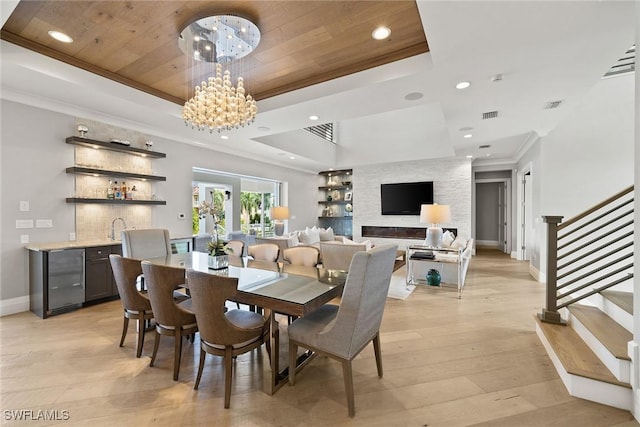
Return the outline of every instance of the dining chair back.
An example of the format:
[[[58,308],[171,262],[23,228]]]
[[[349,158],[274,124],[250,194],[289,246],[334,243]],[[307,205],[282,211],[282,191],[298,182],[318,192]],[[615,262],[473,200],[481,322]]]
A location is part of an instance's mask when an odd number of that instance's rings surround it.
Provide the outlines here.
[[[283,251],[283,259],[285,263],[302,266],[315,267],[318,265],[320,258],[320,250],[311,246],[296,246],[294,247],[288,248]]]
[[[256,260],[275,262],[278,260],[280,249],[278,245],[270,243],[264,243],[253,245],[248,247],[247,251],[249,256]]]
[[[142,269],[148,289],[149,296],[156,323],[156,333],[153,353],[150,366],[154,365],[161,335],[174,336],[174,372],[173,379],[178,380],[182,346],[182,336],[193,336],[198,330],[195,316],[191,308],[191,298],[176,304],[174,297],[174,290],[185,282],[185,273],[183,268],[154,265],[147,261],[142,261]]]
[[[114,277],[124,312],[124,321],[122,334],[119,346],[122,347],[128,330],[129,319],[137,319],[137,338],[136,357],[141,357],[144,342],[146,321],[153,318],[153,314],[151,304],[148,296],[138,291],[136,284],[136,280],[142,273],[142,269],[140,261],[123,257],[117,254],[109,255]]]
[[[338,242],[326,241],[328,242],[320,242],[320,248],[323,267],[328,269],[348,271],[353,257],[355,253],[366,250],[367,246],[364,244],[345,244]]]
[[[226,243],[226,247],[230,249],[230,255],[232,255],[236,257],[242,257],[244,252],[244,248],[245,244],[242,240],[230,240]]]
[[[225,311],[225,301],[232,299],[237,294],[238,279],[230,277],[209,274],[192,270],[187,270],[187,280],[189,284],[192,296],[193,308],[198,325],[201,345],[200,361],[194,389],[198,389],[207,353],[223,357],[225,368],[225,396],[224,407],[229,409],[230,403],[233,363],[235,357],[259,347],[266,341],[268,344],[268,320],[258,313],[236,309]]]
[[[338,360],[342,363],[349,417],[355,416],[355,407],[351,361],[373,340],[377,368],[379,377],[383,376],[379,332],[398,245],[383,245],[367,251],[356,252],[353,257],[339,306],[327,304],[306,316],[295,321],[288,327],[289,343],[289,385],[295,385],[295,367],[298,347],[304,347]]]
[[[169,231],[165,229],[154,228],[150,229],[139,229],[123,230],[121,234],[123,256],[129,258],[143,259],[169,255],[171,254],[171,245]]]

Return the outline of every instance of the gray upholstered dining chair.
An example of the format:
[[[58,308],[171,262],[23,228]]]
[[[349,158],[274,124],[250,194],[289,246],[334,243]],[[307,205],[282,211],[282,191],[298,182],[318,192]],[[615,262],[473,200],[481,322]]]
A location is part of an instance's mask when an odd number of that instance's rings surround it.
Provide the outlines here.
[[[262,243],[260,244],[252,245],[247,248],[248,255],[256,260],[275,262],[279,259],[280,249],[278,245],[270,243]]]
[[[123,256],[129,258],[141,259],[146,258],[150,258],[169,255],[171,254],[171,247],[169,231],[165,229],[155,228],[151,229],[137,229],[123,230],[121,234]]]
[[[161,335],[174,336],[174,366],[173,379],[178,380],[180,366],[182,345],[182,338],[192,336],[198,331],[195,316],[191,308],[191,298],[177,304],[172,294],[175,288],[185,282],[185,269],[151,264],[147,261],[141,261],[142,269],[147,284],[149,297],[156,323],[154,348],[150,366],[154,366]]]
[[[397,250],[397,245],[383,245],[368,251],[357,252],[353,257],[345,285],[340,306],[326,304],[310,314],[295,321],[288,327],[289,343],[289,385],[295,385],[295,370],[298,347],[306,348],[342,362],[349,417],[353,417],[355,413],[354,393],[351,361],[373,340],[378,376],[382,378],[383,372],[381,356],[379,332]]]
[[[128,330],[129,319],[137,319],[137,336],[136,357],[141,357],[144,342],[146,321],[154,318],[150,301],[147,295],[140,292],[136,287],[136,280],[142,273],[141,264],[139,260],[124,258],[116,254],[111,254],[109,257],[119,295],[124,311],[124,321],[121,339],[119,346],[122,347]]]
[[[312,267],[316,267],[320,260],[320,250],[311,246],[298,246],[289,248],[283,250],[283,259],[285,263],[296,265]]]
[[[268,344],[269,322],[261,314],[244,310],[225,310],[225,304],[227,300],[233,298],[237,291],[238,279],[230,277],[209,274],[192,270],[187,270],[187,280],[189,284],[192,296],[193,308],[198,325],[201,345],[198,371],[194,389],[198,389],[203,370],[206,353],[224,357],[225,375],[225,394],[224,407],[229,409],[230,403],[233,363],[235,357],[259,347],[264,343]]]
[[[164,256],[171,255],[171,245],[169,232],[167,229],[154,228],[150,229],[136,229],[124,230],[121,232],[123,257],[136,259],[139,260]],[[189,296],[185,292],[176,289],[174,292],[174,298],[178,301],[186,300]],[[144,276],[139,276],[138,283],[139,290],[144,290],[146,286],[144,280]]]

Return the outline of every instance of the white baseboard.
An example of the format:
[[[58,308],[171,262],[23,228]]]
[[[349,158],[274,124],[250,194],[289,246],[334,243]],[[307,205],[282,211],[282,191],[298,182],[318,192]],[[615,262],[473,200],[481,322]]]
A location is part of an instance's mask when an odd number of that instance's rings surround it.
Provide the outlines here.
[[[0,300],[0,317],[3,316],[14,314],[22,312],[29,311],[30,307],[30,301],[29,296],[20,297],[4,300]]]
[[[480,240],[476,240],[476,246],[487,247],[491,247],[500,248],[501,246],[499,241]]]
[[[531,276],[535,278],[535,280],[541,283],[546,283],[546,275],[542,273],[534,266],[530,263],[529,266],[529,272]]]
[[[511,258],[513,259],[517,259],[517,251],[512,251],[510,255]]]

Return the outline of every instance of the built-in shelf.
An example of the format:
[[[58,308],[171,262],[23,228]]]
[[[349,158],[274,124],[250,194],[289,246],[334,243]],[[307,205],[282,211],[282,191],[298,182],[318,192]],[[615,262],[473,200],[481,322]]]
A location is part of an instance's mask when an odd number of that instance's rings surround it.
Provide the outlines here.
[[[317,188],[320,190],[330,191],[333,190],[347,190],[351,189],[351,185],[335,185],[333,186],[321,186]]]
[[[95,176],[103,176],[116,177],[129,178],[143,180],[166,181],[166,177],[160,176],[141,174],[131,172],[115,171],[103,169],[82,167],[80,166],[74,166],[72,167],[66,168],[66,173],[73,174],[77,174]]]
[[[343,169],[345,170],[341,170],[323,171],[319,172],[319,175],[326,176],[327,176],[350,175],[352,173],[352,169]]]
[[[318,201],[319,204],[348,204],[352,203],[352,201],[338,200],[334,200],[332,201]]]
[[[132,204],[155,205],[166,205],[166,201],[162,200],[141,200],[137,199],[129,200],[112,199],[94,198],[85,198],[71,197],[66,199],[66,203],[74,203],[97,204]]]
[[[160,152],[138,148],[133,147],[111,142],[105,142],[77,136],[74,136],[66,138],[66,143],[91,148],[100,149],[104,149],[136,155],[144,157],[157,158],[166,158],[166,154]]]
[[[351,219],[354,217],[352,216],[320,216],[317,218],[322,219]]]

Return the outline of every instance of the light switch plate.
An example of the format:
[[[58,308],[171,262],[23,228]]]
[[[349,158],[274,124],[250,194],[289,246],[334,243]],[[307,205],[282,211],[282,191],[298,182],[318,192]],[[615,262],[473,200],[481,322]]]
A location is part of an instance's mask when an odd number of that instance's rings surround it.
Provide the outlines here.
[[[74,232],[70,232],[69,235],[69,241],[75,241],[76,239],[76,233]]]
[[[20,236],[21,244],[25,244],[29,243],[29,236],[28,234],[24,234]]]
[[[52,222],[52,220],[48,219],[40,219],[36,220],[36,228],[51,228],[53,227]]]
[[[28,212],[30,209],[30,205],[29,201],[20,201],[19,204],[19,208],[21,212]]]
[[[33,220],[29,219],[27,220],[16,220],[16,229],[28,229],[33,228]]]

